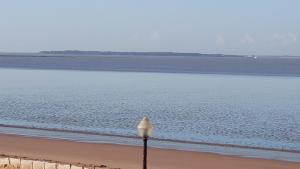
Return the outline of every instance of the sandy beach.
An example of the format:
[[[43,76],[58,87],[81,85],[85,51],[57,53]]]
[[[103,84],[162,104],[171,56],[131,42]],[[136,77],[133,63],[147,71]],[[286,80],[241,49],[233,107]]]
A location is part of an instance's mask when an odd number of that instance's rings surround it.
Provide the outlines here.
[[[79,162],[89,164],[102,165],[106,165],[110,167],[126,169],[140,169],[142,165],[142,147],[138,147],[122,145],[105,144],[83,143],[61,140],[53,140],[42,138],[34,138],[12,135],[0,134],[0,154],[27,157],[35,159],[43,159],[74,163]],[[151,148],[149,150],[149,163],[148,165],[150,169],[200,169],[198,168],[207,169],[276,169],[296,169],[300,168],[300,163],[295,163],[283,161],[269,160],[249,158],[245,158],[207,153],[203,153],[183,151]]]

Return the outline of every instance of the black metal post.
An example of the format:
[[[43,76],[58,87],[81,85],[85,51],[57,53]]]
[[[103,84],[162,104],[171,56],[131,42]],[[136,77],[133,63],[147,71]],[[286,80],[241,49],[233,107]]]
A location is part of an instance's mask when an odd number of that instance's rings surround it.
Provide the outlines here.
[[[143,158],[144,156],[143,163],[143,169],[147,169],[147,143],[148,137],[144,137],[143,139],[144,143],[144,153]]]

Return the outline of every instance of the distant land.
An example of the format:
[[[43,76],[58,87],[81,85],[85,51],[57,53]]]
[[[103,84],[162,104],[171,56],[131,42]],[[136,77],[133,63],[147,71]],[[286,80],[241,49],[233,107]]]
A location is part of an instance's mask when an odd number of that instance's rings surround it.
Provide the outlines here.
[[[89,51],[71,50],[66,50],[62,51],[40,51],[41,54],[49,54],[76,55],[107,55],[132,56],[203,56],[220,57],[224,57],[228,56],[233,57],[244,57],[241,55],[233,55],[215,54],[209,54],[195,53],[191,53],[173,52],[126,52],[108,51]]]
[[[12,68],[35,69],[71,70],[107,71],[149,72],[172,73],[185,73],[208,74],[232,74],[236,75],[287,76],[300,76],[300,57],[292,56],[260,56],[252,55],[248,56],[238,55],[209,54],[193,53],[161,52],[122,52],[100,51],[89,51],[67,50],[65,51],[43,51],[35,53],[0,53],[0,68]]]

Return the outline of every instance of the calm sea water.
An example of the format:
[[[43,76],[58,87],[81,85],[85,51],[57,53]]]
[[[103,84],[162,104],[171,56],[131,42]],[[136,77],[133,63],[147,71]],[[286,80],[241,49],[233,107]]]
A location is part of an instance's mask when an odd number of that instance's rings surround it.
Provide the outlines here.
[[[0,69],[0,124],[42,128],[95,132],[102,134],[113,134],[125,136],[136,136],[136,127],[140,119],[144,116],[148,116],[155,127],[153,137],[163,139],[167,139],[224,144],[293,150],[300,151],[300,77],[256,76],[216,75],[154,73],[83,71],[35,70],[7,69]]]

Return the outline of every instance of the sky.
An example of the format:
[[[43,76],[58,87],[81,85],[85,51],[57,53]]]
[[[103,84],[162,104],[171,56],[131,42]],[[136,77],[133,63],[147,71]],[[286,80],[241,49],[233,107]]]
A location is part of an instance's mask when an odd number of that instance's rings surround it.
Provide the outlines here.
[[[162,51],[185,52],[261,55],[295,55],[300,56],[300,0],[47,0],[7,0],[0,2],[0,52],[35,52],[43,50],[90,50],[113,51]]]

